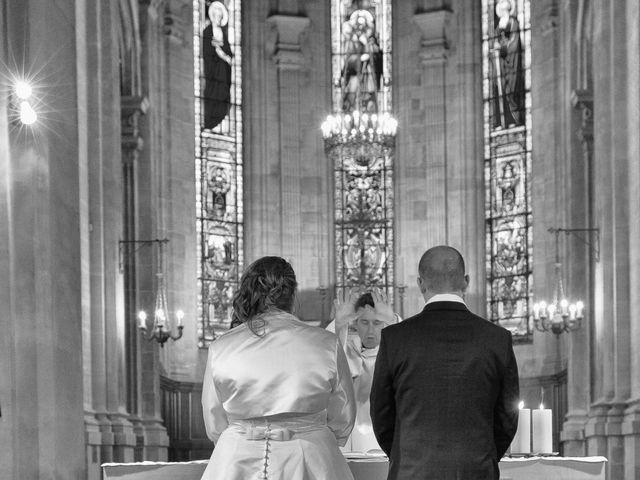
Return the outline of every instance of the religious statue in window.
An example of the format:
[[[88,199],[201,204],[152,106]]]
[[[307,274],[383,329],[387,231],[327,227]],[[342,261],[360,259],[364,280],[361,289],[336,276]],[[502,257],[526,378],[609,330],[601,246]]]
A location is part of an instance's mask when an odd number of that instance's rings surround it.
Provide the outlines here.
[[[202,33],[202,48],[204,75],[203,105],[204,109],[204,129],[212,129],[219,125],[229,112],[231,100],[230,92],[231,82],[231,69],[232,53],[228,39],[228,26],[229,14],[227,9],[221,1],[212,1],[207,10],[209,21]]]
[[[220,166],[214,166],[210,165],[208,169],[207,188],[207,211],[209,218],[217,220],[227,220],[227,195],[231,187],[231,178],[227,168]]]
[[[342,108],[344,112],[351,112],[355,110],[374,113],[378,111],[377,94],[381,83],[383,55],[379,43],[373,14],[365,8],[369,3],[360,1],[353,12],[349,16],[342,26],[343,51],[345,55],[345,59],[342,69]]]
[[[520,26],[515,14],[515,5],[513,0],[498,0],[495,9],[495,39],[493,51],[494,65],[493,99],[492,106],[492,127],[497,128],[508,128],[524,124],[525,108],[525,87],[523,61],[523,50],[520,35]]]

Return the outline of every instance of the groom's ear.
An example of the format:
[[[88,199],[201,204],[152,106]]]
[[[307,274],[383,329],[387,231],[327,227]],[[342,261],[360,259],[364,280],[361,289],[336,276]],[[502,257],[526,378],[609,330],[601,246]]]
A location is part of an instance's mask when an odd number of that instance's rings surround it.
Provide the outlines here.
[[[417,278],[417,284],[419,288],[421,293],[423,294],[426,292],[426,288],[422,279],[419,275]]]
[[[464,277],[464,284],[463,293],[466,292],[467,289],[469,285],[470,279],[469,275],[467,274],[465,274]]]

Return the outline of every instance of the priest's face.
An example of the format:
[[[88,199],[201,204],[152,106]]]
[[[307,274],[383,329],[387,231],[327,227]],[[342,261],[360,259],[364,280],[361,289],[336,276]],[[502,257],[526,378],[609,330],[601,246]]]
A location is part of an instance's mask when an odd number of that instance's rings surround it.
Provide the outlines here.
[[[384,321],[377,318],[373,309],[368,309],[362,308],[358,310],[359,317],[356,324],[359,337],[360,337],[362,346],[366,348],[374,348],[378,346],[380,342],[381,332],[385,325]]]

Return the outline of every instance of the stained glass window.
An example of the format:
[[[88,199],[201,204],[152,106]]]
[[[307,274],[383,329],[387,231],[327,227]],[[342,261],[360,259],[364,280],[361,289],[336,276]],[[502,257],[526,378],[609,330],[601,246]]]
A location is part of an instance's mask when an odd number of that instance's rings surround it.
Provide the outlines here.
[[[483,59],[484,137],[486,243],[487,295],[488,318],[513,332],[514,341],[530,341],[532,336],[530,307],[532,296],[532,223],[530,187],[531,183],[531,49],[530,0],[482,0]]]
[[[338,290],[351,287],[376,286],[384,290],[393,299],[393,168],[396,121],[391,116],[391,0],[332,0],[332,78],[333,112],[322,127],[327,154],[334,165],[334,218],[336,259],[336,286]]]
[[[232,297],[238,283],[243,263],[243,189],[241,54],[241,0],[216,1],[193,0],[194,42],[194,65],[196,169],[198,257],[199,319],[198,335],[200,347],[204,347],[230,326]]]

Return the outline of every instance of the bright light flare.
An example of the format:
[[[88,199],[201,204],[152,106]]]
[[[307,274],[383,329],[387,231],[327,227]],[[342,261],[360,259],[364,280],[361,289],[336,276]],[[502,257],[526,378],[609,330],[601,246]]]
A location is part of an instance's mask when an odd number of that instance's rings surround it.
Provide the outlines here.
[[[26,100],[31,97],[32,93],[32,89],[31,85],[24,81],[17,81],[14,88],[16,96],[22,100]]]
[[[26,125],[30,125],[34,124],[37,120],[37,115],[35,111],[28,102],[23,100],[20,104],[20,122]]]

